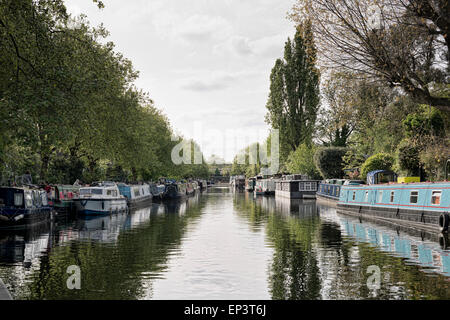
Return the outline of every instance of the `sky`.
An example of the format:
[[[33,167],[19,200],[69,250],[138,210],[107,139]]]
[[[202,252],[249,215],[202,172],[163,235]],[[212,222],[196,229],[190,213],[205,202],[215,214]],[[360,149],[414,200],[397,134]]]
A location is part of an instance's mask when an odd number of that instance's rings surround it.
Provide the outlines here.
[[[140,73],[136,86],[149,94],[156,106],[166,114],[175,132],[186,138],[195,138],[207,159],[214,153],[230,163],[238,151],[253,142],[263,142],[269,133],[269,127],[264,120],[266,112],[265,106],[269,92],[269,76],[276,59],[282,57],[285,40],[295,34],[294,23],[287,19],[287,14],[296,0],[102,0],[106,7],[100,10],[92,0],[66,0],[66,6],[72,15],[85,14],[93,27],[102,23],[110,33],[107,40],[115,42],[116,50],[129,59]]]

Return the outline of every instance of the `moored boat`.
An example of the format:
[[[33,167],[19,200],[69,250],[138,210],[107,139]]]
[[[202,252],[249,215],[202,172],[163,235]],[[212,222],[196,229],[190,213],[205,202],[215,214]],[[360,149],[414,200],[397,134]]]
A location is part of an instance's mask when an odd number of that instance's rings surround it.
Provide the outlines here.
[[[231,176],[230,179],[230,185],[231,185],[233,192],[234,190],[243,191],[245,187],[245,176],[241,175],[237,175],[239,176]]]
[[[365,181],[359,180],[337,179],[328,179],[319,183],[319,186],[316,195],[318,198],[322,198],[335,201],[339,200],[341,189],[343,185],[356,185],[365,184]]]
[[[128,185],[123,183],[117,184],[120,194],[127,198],[127,202],[129,207],[138,207],[142,206],[149,205],[152,201],[153,196],[151,192],[150,185],[146,184],[138,185]]]
[[[78,213],[86,215],[99,215],[113,213],[127,210],[127,198],[120,194],[119,189],[115,183],[107,182],[102,182],[93,186],[80,188],[79,197],[74,200]]]
[[[53,206],[54,210],[57,212],[58,216],[70,214],[76,212],[76,207],[73,199],[79,197],[79,192],[80,186],[74,185],[55,185],[51,186],[47,193],[49,200],[50,205]]]
[[[150,185],[150,190],[152,194],[153,198],[152,199],[153,201],[162,200],[165,191],[165,187],[166,188],[164,184],[157,184],[153,183],[151,184]]]
[[[177,182],[174,180],[167,180],[165,185],[165,189],[163,194],[162,197],[163,200],[168,200],[179,199],[186,196],[187,194],[187,184],[182,182]]]
[[[275,181],[275,196],[280,197],[292,199],[315,199],[318,188],[320,181],[316,180],[312,180],[307,176],[294,174],[296,175],[288,175],[284,176],[280,179]]]
[[[0,227],[5,228],[30,225],[44,222],[51,218],[53,210],[49,204],[46,191],[35,187],[27,186],[25,187],[0,187]]]
[[[245,190],[249,192],[253,192],[255,189],[256,182],[256,178],[255,177],[251,177],[251,178],[246,179],[245,184]]]
[[[362,185],[357,186],[353,185],[343,186],[337,206],[340,212],[353,214],[392,221],[409,224],[416,227],[438,230],[444,232],[448,232],[450,207],[450,182],[446,181],[442,182],[402,183],[389,183]]]
[[[269,179],[260,179],[256,180],[255,185],[254,194],[257,195],[274,195],[275,193],[275,180],[271,178]]]

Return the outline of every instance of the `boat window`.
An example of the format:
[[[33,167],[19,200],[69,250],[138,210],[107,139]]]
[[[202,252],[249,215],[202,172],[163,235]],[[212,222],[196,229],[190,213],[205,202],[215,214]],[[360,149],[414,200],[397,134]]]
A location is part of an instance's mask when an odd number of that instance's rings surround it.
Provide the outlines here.
[[[410,203],[418,203],[418,191],[411,191],[410,194]]]
[[[432,191],[431,204],[434,205],[440,205],[441,199],[441,197],[442,191]]]
[[[36,206],[38,206],[38,207],[42,205],[40,196],[38,192],[37,191],[33,191],[33,201]]]
[[[369,192],[367,191],[366,190],[365,195],[364,202],[368,202],[368,198]]]
[[[32,207],[32,195],[29,193],[25,193],[25,201],[26,207]]]
[[[352,199],[355,200],[356,198],[356,191],[353,191],[353,195]]]
[[[80,195],[84,195],[93,194],[101,195],[103,194],[103,190],[101,189],[80,189]]]
[[[135,197],[139,197],[140,195],[140,191],[137,187],[135,190],[134,188],[134,193]]]
[[[23,194],[21,193],[15,193],[14,196],[14,205],[18,207],[24,206],[23,205]]]
[[[48,204],[47,196],[45,192],[42,192],[41,195],[41,201],[43,206],[47,206]]]
[[[110,189],[112,190],[107,190],[107,195],[115,197],[117,196],[117,192],[118,191],[114,190]]]
[[[393,203],[394,202],[395,192],[396,191],[391,191],[390,198],[390,202]]]
[[[378,203],[382,203],[383,197],[383,191],[379,191]]]

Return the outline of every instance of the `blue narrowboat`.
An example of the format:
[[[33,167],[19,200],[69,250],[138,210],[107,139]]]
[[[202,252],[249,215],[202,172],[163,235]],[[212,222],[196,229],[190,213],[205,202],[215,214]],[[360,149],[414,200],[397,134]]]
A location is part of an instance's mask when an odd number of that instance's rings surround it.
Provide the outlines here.
[[[52,210],[51,206],[49,205],[46,191],[41,189],[29,187],[0,187],[0,227],[5,228],[11,227],[24,226],[44,222],[51,218]]]
[[[336,179],[329,179],[322,181],[319,185],[316,196],[319,198],[330,199],[328,200],[338,201],[339,199],[342,186],[347,185],[356,185],[365,184],[365,182],[361,180],[356,180]]]
[[[120,182],[117,186],[121,195],[125,196],[127,199],[127,203],[129,207],[137,207],[149,205],[152,201],[153,195],[152,196],[150,185],[146,184],[138,185],[128,185]]]
[[[442,232],[447,232],[449,224],[450,202],[450,182],[446,181],[445,182],[400,183],[392,183],[361,185],[357,186],[353,185],[342,186],[339,200],[337,204],[338,210],[343,213],[347,213],[370,217],[374,217],[397,222],[405,222],[413,226],[436,230],[437,228]],[[368,179],[369,183],[375,181]]]

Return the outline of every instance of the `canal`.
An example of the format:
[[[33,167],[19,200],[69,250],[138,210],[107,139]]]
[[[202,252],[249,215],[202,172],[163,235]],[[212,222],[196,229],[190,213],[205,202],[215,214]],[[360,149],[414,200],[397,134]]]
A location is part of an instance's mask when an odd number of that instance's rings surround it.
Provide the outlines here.
[[[0,276],[14,299],[283,299],[450,299],[450,250],[446,250],[447,239],[438,236],[338,214],[331,204],[318,201],[293,201],[276,199],[272,197],[257,197],[244,193],[232,193],[226,188],[213,188],[206,192],[182,201],[160,204],[128,213],[92,219],[57,222],[24,231],[0,231]],[[69,266],[78,266],[80,271],[80,289],[68,289]]]

